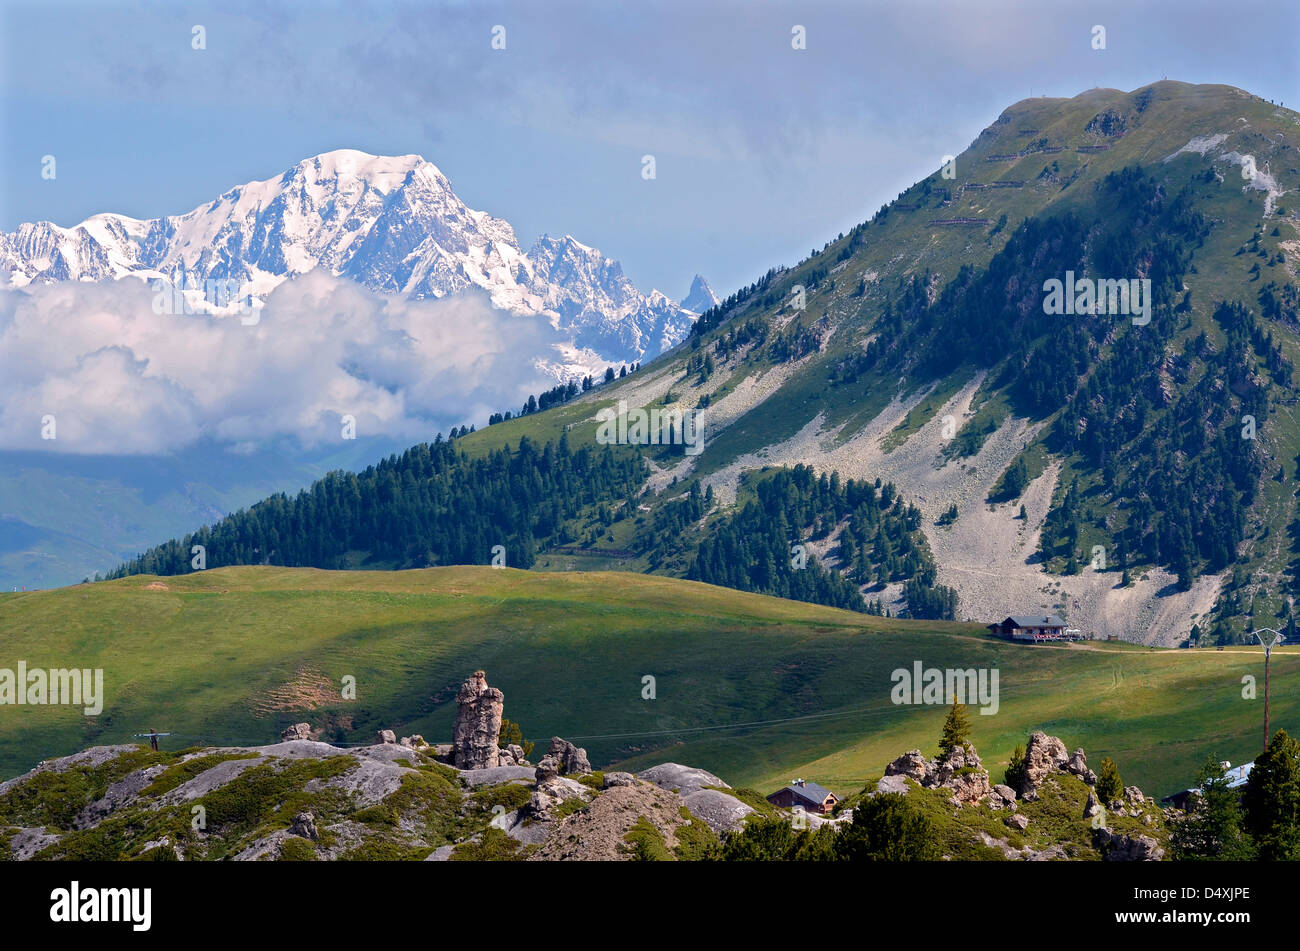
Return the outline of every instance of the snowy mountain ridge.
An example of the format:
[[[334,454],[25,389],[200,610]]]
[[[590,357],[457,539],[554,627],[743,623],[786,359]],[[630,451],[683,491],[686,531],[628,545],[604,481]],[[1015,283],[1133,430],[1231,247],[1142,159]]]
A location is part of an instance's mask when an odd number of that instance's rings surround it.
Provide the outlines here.
[[[22,287],[32,283],[166,278],[189,286],[211,280],[238,283],[239,294],[256,306],[281,282],[319,267],[380,293],[416,299],[438,298],[476,287],[486,292],[496,308],[524,315],[541,315],[573,342],[565,373],[583,364],[629,363],[654,356],[685,338],[697,313],[659,292],[641,293],[611,258],[571,237],[541,236],[526,253],[508,221],[466,206],[436,165],[417,155],[381,156],[344,148],[306,159],[273,178],[240,185],[186,214],[146,220],[100,213],[69,229],[46,222],[26,223],[0,237],[0,286]],[[715,295],[696,294],[701,278],[692,287],[693,304]]]

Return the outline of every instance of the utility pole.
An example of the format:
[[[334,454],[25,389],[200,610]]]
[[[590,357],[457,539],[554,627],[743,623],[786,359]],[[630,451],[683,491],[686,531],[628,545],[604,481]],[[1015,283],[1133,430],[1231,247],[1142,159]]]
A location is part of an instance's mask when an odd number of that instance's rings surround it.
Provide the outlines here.
[[[1271,654],[1272,650],[1285,639],[1283,634],[1273,629],[1266,628],[1252,631],[1263,647],[1265,652],[1265,694],[1264,717],[1264,750],[1267,751],[1270,738],[1269,731],[1269,693],[1270,681],[1269,674]],[[1265,632],[1275,636],[1266,642],[1264,637]]]

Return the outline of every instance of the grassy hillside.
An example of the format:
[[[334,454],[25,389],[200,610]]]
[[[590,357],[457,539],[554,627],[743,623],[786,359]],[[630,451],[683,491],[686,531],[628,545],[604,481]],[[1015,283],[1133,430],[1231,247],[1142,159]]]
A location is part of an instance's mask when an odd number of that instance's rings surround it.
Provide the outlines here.
[[[527,439],[591,447],[597,438],[596,412],[605,407],[702,409],[706,448],[695,457],[660,446],[639,447],[653,471],[634,499],[624,493],[566,515],[562,540],[537,531],[534,568],[686,573],[696,547],[746,498],[745,474],[768,465],[806,464],[850,478],[892,481],[921,514],[940,585],[956,591],[959,617],[995,617],[1030,609],[1055,610],[1083,629],[1161,644],[1238,642],[1252,626],[1285,624],[1285,593],[1300,572],[1300,515],[1294,483],[1300,436],[1292,371],[1300,359],[1300,200],[1300,116],[1233,87],[1163,81],[1132,91],[1096,88],[1069,99],[1030,99],[1007,107],[947,169],[935,169],[861,224],[796,264],[770,271],[702,317],[691,339],[643,368],[556,408],[493,425],[456,440],[456,449],[478,459]],[[1155,305],[1149,325],[1133,326],[1124,315],[1047,315],[1041,288],[1069,272],[1092,279],[1151,279]],[[477,557],[427,559],[424,542],[381,558],[365,539],[351,541],[343,561],[287,554],[282,533],[252,521],[229,528],[248,551],[232,562],[376,568],[486,561]],[[838,525],[789,525],[790,534],[822,544],[815,556],[832,568],[845,568]],[[664,530],[664,509],[696,487],[713,490],[718,502],[700,517]],[[875,583],[863,595],[895,613],[913,612],[899,584]],[[1240,435],[1247,415],[1258,424],[1249,443]],[[133,570],[156,571],[147,555]],[[362,492],[361,508],[379,504]]]
[[[1241,762],[1258,750],[1263,702],[1241,700],[1241,676],[1263,674],[1259,651],[1156,651],[1119,643],[1076,647],[1030,647],[991,640],[978,625],[890,620],[672,579],[624,573],[544,573],[469,567],[385,573],[237,567],[161,579],[144,576],[50,591],[0,595],[1,667],[103,667],[107,698],[103,714],[93,720],[65,707],[0,707],[0,775],[12,776],[45,759],[95,744],[122,742],[146,729],[174,732],[171,747],[270,743],[288,723],[307,720],[336,741],[369,742],[378,728],[449,738],[456,686],[478,666],[506,693],[506,712],[535,741],[561,734],[587,747],[596,766],[644,765],[669,759],[710,769],[732,783],[768,789],[799,773],[844,793],[854,792],[892,757],[911,747],[934,751],[944,710],[891,704],[891,671],[919,660],[927,667],[995,667],[1000,671],[1001,707],[996,716],[973,715],[974,741],[997,778],[1013,747],[1038,728],[1119,762],[1126,781],[1158,794],[1183,787],[1208,754]],[[1284,649],[1273,663],[1273,725],[1300,732],[1300,653]],[[348,674],[356,678],[356,701],[339,700],[339,683]],[[641,699],[644,675],[656,677],[657,699]]]

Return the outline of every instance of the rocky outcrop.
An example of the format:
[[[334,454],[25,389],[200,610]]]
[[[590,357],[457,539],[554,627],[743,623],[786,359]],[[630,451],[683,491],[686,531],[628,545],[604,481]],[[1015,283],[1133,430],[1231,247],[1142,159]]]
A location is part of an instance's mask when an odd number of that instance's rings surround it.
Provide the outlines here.
[[[591,799],[594,794],[592,790],[578,782],[564,777],[556,776],[538,782],[535,790],[523,810],[524,817],[542,821],[549,821],[553,819],[555,810],[566,801],[576,799],[586,802]]]
[[[498,766],[521,766],[528,765],[523,748],[517,744],[510,744],[506,747],[498,750]]]
[[[971,744],[955,748],[937,764],[930,785],[953,790],[951,801],[960,805],[977,803],[991,792],[988,773]]]
[[[922,784],[931,767],[918,748],[905,753],[886,766],[885,773],[886,777],[898,775],[913,779]]]
[[[701,789],[682,797],[682,803],[689,811],[691,815],[701,820],[717,834],[743,829],[744,822],[755,810],[729,793],[714,789]]]
[[[1093,117],[1085,127],[1085,132],[1094,135],[1105,138],[1117,138],[1123,136],[1127,129],[1127,120],[1125,116],[1112,108],[1107,108]]]
[[[1036,798],[1037,789],[1048,775],[1059,770],[1071,760],[1060,738],[1049,736],[1039,731],[1031,734],[1025,750],[1024,775],[1019,792],[1020,798]]]
[[[955,748],[943,758],[926,760],[919,750],[910,750],[886,766],[883,789],[879,783],[876,791],[906,791],[905,781],[900,789],[899,780],[912,779],[924,788],[941,788],[952,791],[951,801],[959,805],[967,805],[981,801],[992,791],[987,770],[983,766],[973,745],[966,744]]]
[[[281,732],[280,737],[282,741],[308,740],[312,739],[312,729],[310,724],[304,722],[292,725]]]
[[[1077,748],[1067,757],[1064,744],[1059,738],[1045,734],[1040,731],[1031,735],[1025,750],[1025,770],[1020,792],[1021,799],[1032,802],[1038,798],[1038,789],[1053,774],[1074,775],[1090,787],[1084,817],[1090,819],[1109,811],[1121,817],[1145,815],[1143,805],[1149,801],[1137,786],[1125,787],[1123,798],[1103,804],[1093,790],[1098,780],[1095,772],[1087,766],[1085,750]]]
[[[428,745],[423,736],[419,734],[415,734],[411,736],[403,737],[399,741],[401,745],[415,749],[426,749]]]
[[[553,737],[547,753],[539,762],[538,770],[548,774],[553,772],[558,775],[591,773],[592,769],[585,750],[559,737]]]
[[[453,764],[460,769],[479,769],[497,767],[499,762],[498,742],[500,734],[504,702],[502,690],[488,686],[484,672],[479,670],[465,680],[457,696],[458,709],[453,729]]]
[[[1084,818],[1091,819],[1103,813],[1104,809],[1094,793],[1090,788],[1083,814]]]
[[[1132,836],[1125,834],[1116,835],[1101,827],[1094,832],[1094,843],[1102,853],[1105,861],[1159,861],[1163,859],[1165,851],[1153,837],[1145,835]]]
[[[386,729],[377,731],[376,740],[376,744],[396,744],[397,740],[394,731]]]
[[[296,815],[289,829],[290,834],[313,840],[319,839],[319,834],[313,813],[304,810]]]
[[[582,809],[555,823],[552,834],[528,859],[532,861],[576,860],[585,861],[626,861],[634,858],[634,850],[628,839],[629,832],[638,822],[651,824],[670,852],[678,845],[676,832],[692,820],[683,813],[681,797],[649,783],[639,783],[634,786],[620,786],[602,792]]]
[[[907,777],[901,774],[885,775],[877,784],[876,789],[877,794],[888,793],[906,795],[909,790],[907,782]]]
[[[1087,767],[1085,751],[1081,748],[1077,748],[1064,767],[1064,771],[1077,776],[1090,786],[1095,786],[1097,779],[1095,772]]]
[[[1077,777],[1088,794],[1080,818],[1093,826],[1093,843],[1104,859],[1111,861],[1158,861],[1165,853],[1156,836],[1141,834],[1115,834],[1104,827],[1109,818],[1137,820],[1154,833],[1160,833],[1159,809],[1151,809],[1151,800],[1136,786],[1125,787],[1122,799],[1109,804],[1101,802],[1095,790],[1097,775],[1088,767],[1085,750],[1077,748],[1069,755],[1063,741],[1040,731],[1031,735],[1025,749],[1024,772],[1020,790],[1005,784],[989,785],[988,775],[974,747],[968,743],[958,747],[942,758],[926,759],[919,749],[910,750],[889,763],[871,795],[886,793],[906,793],[915,786],[949,792],[948,803],[960,807],[979,803],[1008,813],[1002,821],[1012,830],[1022,833],[1032,826],[1025,809],[1032,813],[1035,807],[1021,804],[1037,802],[1043,784],[1059,784],[1061,794],[1082,804],[1084,796],[1078,785],[1057,783],[1052,777]],[[979,834],[984,845],[1002,850],[1006,856],[1032,862],[1078,858],[1076,846],[1054,842],[1039,850],[1027,846],[1013,849],[1006,841],[981,830]]]
[[[991,789],[987,797],[987,804],[994,809],[1008,809],[1015,813],[1017,809],[1017,794],[1012,788],[1004,784],[995,784]]]
[[[731,788],[721,778],[703,769],[693,768],[670,762],[657,765],[638,773],[637,777],[665,789],[688,795],[701,789],[710,788]]]

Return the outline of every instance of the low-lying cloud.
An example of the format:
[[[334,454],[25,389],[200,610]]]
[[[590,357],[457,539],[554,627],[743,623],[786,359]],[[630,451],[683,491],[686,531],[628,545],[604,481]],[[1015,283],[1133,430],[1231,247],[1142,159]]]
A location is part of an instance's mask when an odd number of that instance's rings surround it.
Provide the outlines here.
[[[342,443],[344,416],[354,417],[356,438],[380,437],[415,442],[464,423],[482,423],[490,412],[518,408],[527,397],[555,383],[538,366],[539,360],[555,361],[561,337],[544,319],[494,310],[484,293],[468,292],[437,300],[412,301],[377,295],[345,279],[318,270],[281,284],[267,299],[257,324],[245,325],[237,317],[155,315],[152,288],[134,278],[104,284],[66,283],[0,291],[0,449],[42,450],[83,454],[144,455],[173,453],[208,438],[248,452],[292,436],[306,449]]]

